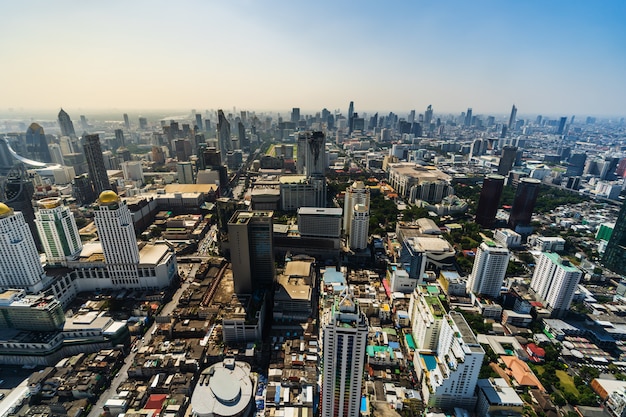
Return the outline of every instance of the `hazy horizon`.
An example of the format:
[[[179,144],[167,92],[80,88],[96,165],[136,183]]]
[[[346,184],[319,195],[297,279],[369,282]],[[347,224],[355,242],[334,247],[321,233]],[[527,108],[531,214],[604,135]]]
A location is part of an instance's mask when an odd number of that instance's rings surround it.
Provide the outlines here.
[[[430,103],[437,114],[459,114],[470,106],[475,114],[507,114],[515,103],[520,114],[614,116],[626,115],[626,41],[626,2],[616,0],[599,2],[567,1],[510,3],[497,1],[395,2],[340,2],[236,1],[128,2],[117,0],[101,3],[67,1],[51,2],[27,0],[0,4],[5,23],[0,28],[0,115],[47,111],[56,114],[62,106],[75,119],[81,114],[117,110],[128,113],[217,109],[221,108],[284,113],[297,106],[307,115],[323,109],[346,111],[349,101],[354,101],[356,112],[394,111],[399,114],[414,109],[421,114]]]

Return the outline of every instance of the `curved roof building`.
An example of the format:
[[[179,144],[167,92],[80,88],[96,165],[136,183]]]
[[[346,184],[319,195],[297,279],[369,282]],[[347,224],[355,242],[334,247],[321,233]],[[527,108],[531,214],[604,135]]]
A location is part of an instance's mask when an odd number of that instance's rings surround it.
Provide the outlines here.
[[[252,409],[254,388],[254,382],[251,378],[250,371],[250,365],[244,362],[238,362],[231,358],[227,358],[221,363],[214,364],[202,372],[191,399],[194,417],[241,417],[249,415]]]

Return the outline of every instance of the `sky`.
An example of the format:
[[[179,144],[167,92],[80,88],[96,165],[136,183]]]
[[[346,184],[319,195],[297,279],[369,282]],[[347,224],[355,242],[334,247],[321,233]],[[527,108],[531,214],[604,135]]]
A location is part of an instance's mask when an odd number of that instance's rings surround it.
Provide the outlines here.
[[[478,1],[366,1],[222,0],[138,1],[0,0],[0,112],[64,109],[71,113],[95,108],[128,111],[147,109],[233,109],[280,112],[299,106],[304,113],[340,109],[346,114],[349,101],[354,101],[356,112],[424,110],[430,103],[436,112],[461,112],[472,106],[474,114],[508,113],[514,103],[520,114],[626,116],[626,0]]]

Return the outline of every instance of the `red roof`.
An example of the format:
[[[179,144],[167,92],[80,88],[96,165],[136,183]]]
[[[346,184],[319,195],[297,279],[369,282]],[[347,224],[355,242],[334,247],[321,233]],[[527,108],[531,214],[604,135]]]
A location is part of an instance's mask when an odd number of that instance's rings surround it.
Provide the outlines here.
[[[541,358],[545,357],[545,350],[542,348],[533,343],[530,343],[526,345],[528,351],[529,349],[533,356],[535,356]]]
[[[145,409],[161,410],[164,402],[167,398],[167,394],[154,394],[149,397],[149,398],[144,408]]]
[[[534,301],[530,302],[531,305],[535,307],[543,307],[543,304],[541,302],[537,301]]]

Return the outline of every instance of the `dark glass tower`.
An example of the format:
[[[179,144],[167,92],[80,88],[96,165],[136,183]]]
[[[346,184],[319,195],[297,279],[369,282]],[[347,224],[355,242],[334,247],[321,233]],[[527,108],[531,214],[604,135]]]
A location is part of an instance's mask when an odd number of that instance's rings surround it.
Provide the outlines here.
[[[531,178],[525,178],[521,179],[517,188],[508,223],[509,227],[514,230],[519,226],[526,226],[530,225],[532,215],[541,185],[541,181]]]
[[[94,134],[92,135],[86,135],[83,139],[83,148],[87,161],[89,177],[92,183],[95,194],[98,195],[103,191],[107,190],[111,190],[111,185],[109,181],[105,166],[98,134]]]
[[[476,212],[476,223],[485,228],[493,228],[495,222],[495,218],[499,204],[500,198],[503,190],[505,177],[493,174],[485,177],[482,187]]]
[[[36,226],[34,209],[32,203],[32,199],[34,192],[34,186],[28,175],[25,166],[21,163],[16,163],[8,173],[2,189],[4,203],[14,210],[22,212],[24,218],[33,236],[37,249],[42,251],[43,247]]]
[[[52,161],[43,127],[36,123],[32,123],[26,131],[26,147],[27,157],[36,161],[48,163]]]
[[[93,186],[89,178],[85,173],[74,178],[73,183],[73,187],[72,192],[74,197],[79,205],[86,205],[90,204],[94,202],[96,198],[96,194],[94,193]]]
[[[219,149],[221,152],[223,159],[228,151],[233,149],[231,137],[231,130],[229,121],[225,117],[223,110],[218,110],[218,124],[217,129],[218,131]]]
[[[58,115],[58,120],[61,131],[61,136],[69,136],[74,137],[76,136],[73,124],[71,120],[69,115],[62,108]]]
[[[626,275],[626,204],[623,203],[610,239],[603,256],[604,265],[611,270],[621,275]]]
[[[517,154],[517,147],[511,146],[504,146],[501,156],[498,168],[498,174],[501,175],[506,176],[512,168],[515,162]]]

